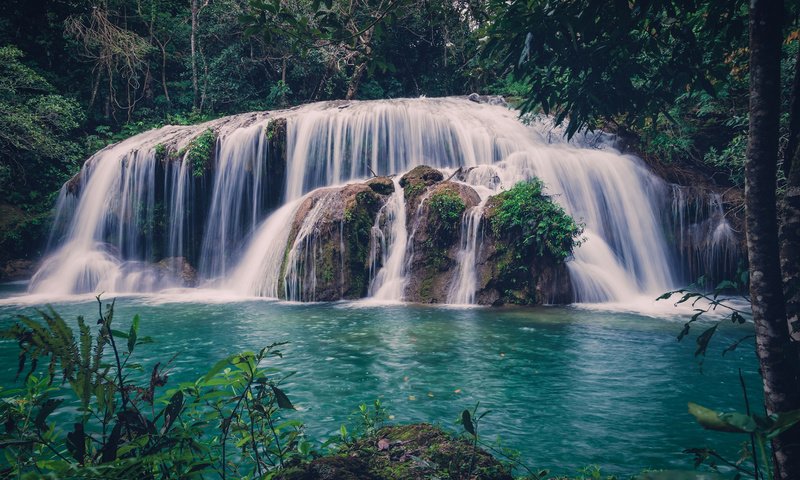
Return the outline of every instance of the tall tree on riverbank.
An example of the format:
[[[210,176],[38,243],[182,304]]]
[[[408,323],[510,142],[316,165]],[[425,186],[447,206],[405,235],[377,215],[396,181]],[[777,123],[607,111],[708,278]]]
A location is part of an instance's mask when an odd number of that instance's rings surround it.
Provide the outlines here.
[[[758,356],[764,385],[765,405],[768,414],[800,409],[800,360],[796,343],[791,339],[782,279],[776,187],[779,146],[781,33],[783,9],[783,0],[752,0],[750,15],[750,102],[747,159],[745,169],[746,186],[745,191],[748,255],[750,274],[750,290]],[[788,480],[800,478],[800,427],[796,426],[773,439],[773,449],[776,478]]]
[[[668,110],[686,90],[703,89],[714,95],[714,85],[722,80],[733,58],[749,50],[749,128],[745,169],[747,242],[757,352],[764,382],[765,406],[769,414],[800,410],[800,356],[797,343],[791,339],[791,328],[798,329],[798,259],[800,255],[800,161],[797,146],[800,117],[796,79],[789,142],[785,157],[786,191],[780,213],[777,193],[781,100],[781,44],[784,13],[782,0],[752,0],[747,15],[743,15],[743,3],[682,0],[615,2],[611,5],[590,0],[570,0],[555,3],[514,0],[495,4],[498,19],[490,31],[489,53],[506,65],[515,76],[530,86],[522,108],[527,112],[541,110],[554,113],[558,122],[568,122],[567,134],[607,124],[623,129],[652,122],[658,115],[668,115]],[[776,479],[800,479],[800,425],[775,437],[773,444]],[[749,46],[742,42],[741,25],[749,19]],[[779,216],[783,222],[779,237]]]

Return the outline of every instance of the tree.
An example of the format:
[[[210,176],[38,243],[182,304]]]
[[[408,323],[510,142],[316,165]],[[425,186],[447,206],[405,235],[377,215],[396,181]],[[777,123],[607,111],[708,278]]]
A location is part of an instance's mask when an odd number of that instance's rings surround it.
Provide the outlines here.
[[[0,187],[4,193],[3,202],[26,203],[42,200],[41,196],[53,190],[77,167],[77,157],[83,153],[78,145],[67,138],[77,129],[84,119],[77,101],[56,94],[53,87],[42,76],[22,62],[23,54],[19,49],[13,46],[0,47]]]
[[[765,405],[768,414],[800,409],[800,357],[797,345],[791,338],[784,295],[779,244],[776,181],[779,145],[781,32],[783,8],[782,0],[752,0],[750,15],[750,118],[745,176],[746,182],[745,191],[748,257],[750,273],[750,290],[758,356],[764,385]],[[796,426],[773,439],[773,449],[776,479],[800,479],[800,427]]]
[[[513,0],[509,3],[495,1],[492,10],[497,19],[489,29],[487,55],[529,86],[521,108],[527,112],[541,106],[545,113],[553,112],[558,122],[567,121],[568,137],[585,128],[594,129],[605,123],[618,124],[624,127],[642,123],[663,112],[682,94],[689,90],[706,90],[713,93],[713,83],[728,73],[723,58],[732,44],[745,33],[746,16],[741,14],[744,1],[719,2],[694,0],[617,1],[573,0],[554,2]]]
[[[769,415],[800,410],[800,355],[797,342],[792,340],[792,329],[797,330],[800,236],[800,164],[797,140],[800,127],[799,73],[796,69],[789,149],[785,152],[786,193],[783,199],[782,224],[779,237],[779,201],[776,193],[781,105],[781,42],[784,13],[782,0],[752,0],[748,16],[741,15],[742,3],[683,0],[604,2],[592,0],[569,0],[562,2],[513,1],[496,3],[498,20],[490,29],[491,40],[487,51],[530,87],[521,108],[527,113],[541,107],[544,112],[555,112],[557,123],[568,122],[567,132],[569,136],[584,128],[592,129],[606,122],[624,127],[645,122],[666,111],[686,90],[703,89],[714,95],[714,84],[726,75],[726,58],[742,48],[739,36],[742,19],[749,19],[749,123],[745,173],[745,196],[750,288],[758,358],[764,383],[765,407]],[[776,479],[800,479],[800,426],[795,425],[772,440]]]

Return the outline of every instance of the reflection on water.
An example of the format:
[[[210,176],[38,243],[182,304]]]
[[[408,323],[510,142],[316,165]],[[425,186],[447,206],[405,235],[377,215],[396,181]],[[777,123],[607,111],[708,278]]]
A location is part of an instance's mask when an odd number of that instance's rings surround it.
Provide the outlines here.
[[[411,305],[317,304],[292,304],[263,301],[244,301],[216,304],[167,302],[157,297],[124,297],[117,300],[117,327],[123,330],[135,312],[142,316],[141,334],[154,337],[157,343],[137,348],[138,360],[146,366],[177,353],[169,383],[197,378],[220,357],[241,350],[259,348],[273,342],[287,341],[284,359],[275,362],[283,370],[297,372],[285,386],[312,436],[321,439],[333,434],[359,404],[380,398],[399,422],[426,421],[456,430],[453,419],[480,400],[482,407],[492,411],[480,426],[487,440],[499,437],[505,446],[520,450],[529,465],[570,473],[588,464],[599,464],[610,473],[635,473],[644,468],[691,468],[691,459],[681,452],[684,448],[712,445],[736,458],[739,438],[702,431],[686,412],[686,401],[696,401],[718,409],[743,409],[736,369],[742,368],[751,387],[759,385],[753,349],[742,347],[722,358],[720,352],[748,328],[724,325],[713,345],[701,373],[693,356],[693,341],[675,342],[680,323],[627,313],[573,308],[499,309],[431,308]],[[12,341],[0,343],[0,384],[9,385],[15,374],[17,349]],[[55,306],[67,318],[95,315],[96,306],[90,297]],[[0,325],[9,325],[17,312],[32,313],[32,307],[0,304]],[[752,397],[760,397],[752,387]]]

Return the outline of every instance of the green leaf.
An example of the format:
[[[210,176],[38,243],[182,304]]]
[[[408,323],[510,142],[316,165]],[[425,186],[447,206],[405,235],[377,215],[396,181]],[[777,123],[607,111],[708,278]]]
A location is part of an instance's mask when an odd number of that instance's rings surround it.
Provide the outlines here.
[[[206,374],[201,380],[205,383],[224,369],[231,363],[232,358],[230,356],[218,361]]]
[[[725,432],[738,433],[747,433],[747,431],[733,425],[721,419],[719,413],[715,411],[689,401],[688,406],[688,412],[693,415],[699,424],[705,429]]]
[[[708,345],[716,330],[719,324],[718,323],[704,331],[697,339],[697,348],[695,352],[695,356],[701,355],[705,355]]]
[[[64,401],[60,399],[49,399],[45,401],[35,419],[34,423],[39,430],[44,431],[48,430],[46,422],[47,417]]]
[[[469,410],[464,409],[462,413],[461,418],[464,429],[469,433],[474,436],[476,436],[476,433]]]
[[[164,410],[164,422],[163,431],[166,432],[180,415],[184,402],[184,397],[183,392],[179,390],[174,394],[170,400],[170,402]]]
[[[110,329],[110,331],[116,339],[117,338],[128,339],[129,337],[130,336],[126,333],[119,330],[114,329]]]
[[[84,427],[82,423],[74,423],[74,431],[67,434],[67,438],[66,442],[67,448],[72,457],[81,464],[83,464],[86,456],[86,436],[84,432]]]
[[[735,428],[748,433],[753,432],[757,429],[757,425],[753,418],[748,415],[736,412],[730,413],[722,413],[718,415],[721,420]]]
[[[656,301],[668,299],[675,293],[677,293],[673,291],[669,291],[671,292],[666,292],[661,295],[657,298],[656,297]]]
[[[772,415],[774,421],[773,425],[766,433],[766,437],[770,439],[774,438],[795,425],[800,421],[800,410],[796,410],[788,412]]]
[[[288,397],[282,390],[275,386],[271,385],[272,390],[276,398],[279,408],[286,409],[295,409]]]
[[[135,347],[136,343],[140,320],[140,317],[137,313],[133,318],[128,338],[128,352],[132,353]]]

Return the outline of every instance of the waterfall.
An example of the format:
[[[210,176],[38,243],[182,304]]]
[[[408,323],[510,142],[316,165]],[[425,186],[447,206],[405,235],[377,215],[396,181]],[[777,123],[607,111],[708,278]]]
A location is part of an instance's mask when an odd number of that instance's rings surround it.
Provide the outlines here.
[[[693,282],[704,275],[707,285],[713,287],[720,281],[733,278],[729,275],[739,267],[738,262],[741,257],[741,246],[737,241],[732,225],[725,216],[722,195],[687,187],[672,185],[671,192],[671,222],[673,226],[673,235],[679,257],[679,267],[681,278]]]
[[[239,243],[244,236],[252,233],[262,218],[261,203],[262,170],[265,163],[266,147],[266,138],[263,123],[235,130],[219,144],[211,200],[205,232],[202,243],[200,270],[206,277],[226,276],[228,263],[240,247]]]
[[[382,266],[372,280],[369,291],[369,296],[376,300],[399,301],[403,299],[406,282],[406,254],[408,242],[408,235],[406,223],[406,211],[403,188],[399,185],[399,181],[396,176],[393,181],[395,189],[390,198],[376,219],[376,224],[373,228],[376,241],[371,246],[371,251],[373,255],[379,244],[382,255]],[[386,226],[381,230],[379,223],[385,217]],[[388,236],[383,233],[384,229],[388,232]]]
[[[477,256],[480,245],[480,229],[486,198],[480,204],[465,212],[460,235],[460,249],[458,253],[458,266],[455,277],[456,281],[452,283],[447,300],[448,304],[474,304],[477,287],[477,277],[478,273],[476,268]]]
[[[394,175],[394,193],[388,194],[371,230],[368,294],[379,300],[402,300],[413,250],[409,247],[413,229],[398,178],[417,165],[425,165],[449,171],[462,167],[465,174],[456,178],[479,192],[481,203],[464,214],[457,268],[447,301],[454,303],[474,303],[477,282],[475,264],[481,251],[482,207],[488,198],[536,175],[546,184],[546,192],[585,228],[584,240],[568,264],[577,302],[623,301],[634,296],[655,296],[679,284],[684,278],[685,249],[667,241],[662,213],[669,210],[669,186],[650,172],[637,157],[619,154],[607,135],[583,135],[568,143],[544,116],[521,122],[515,111],[496,105],[478,104],[462,98],[420,99],[353,102],[323,102],[277,112],[236,115],[193,127],[166,127],[133,137],[101,151],[87,161],[77,179],[64,186],[58,205],[49,255],[29,285],[32,292],[65,293],[108,291],[148,292],[176,285],[176,280],[154,266],[161,258],[183,257],[198,267],[201,284],[245,294],[302,300],[302,286],[314,281],[314,216],[320,209],[308,211],[305,219],[297,219],[299,202],[318,188],[340,186],[376,175]],[[213,165],[200,176],[184,158],[165,160],[157,154],[166,144],[172,152],[183,152],[193,139],[210,128],[217,136]],[[732,253],[730,224],[716,223],[711,243],[694,242],[695,252],[709,262]],[[671,220],[685,235],[690,226],[686,211],[677,212]],[[272,127],[283,120],[283,136],[272,137]],[[338,253],[346,252],[344,230],[340,230]],[[344,256],[334,274],[344,282]],[[288,245],[292,224],[300,225],[292,244]]]

